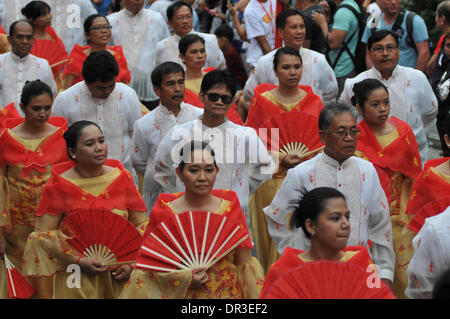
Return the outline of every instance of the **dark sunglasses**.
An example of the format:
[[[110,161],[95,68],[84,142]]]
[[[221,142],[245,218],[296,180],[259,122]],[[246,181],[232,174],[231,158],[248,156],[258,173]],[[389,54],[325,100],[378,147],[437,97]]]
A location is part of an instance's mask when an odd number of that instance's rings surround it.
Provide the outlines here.
[[[216,93],[206,93],[206,94],[208,98],[211,102],[217,102],[220,97],[222,101],[225,104],[229,104],[233,101],[233,97],[229,95],[220,95]]]

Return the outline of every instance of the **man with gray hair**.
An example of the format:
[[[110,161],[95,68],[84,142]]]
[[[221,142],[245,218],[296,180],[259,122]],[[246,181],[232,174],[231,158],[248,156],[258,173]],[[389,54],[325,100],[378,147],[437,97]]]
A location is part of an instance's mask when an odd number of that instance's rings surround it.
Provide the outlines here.
[[[393,282],[395,258],[392,242],[392,230],[388,203],[374,166],[366,160],[353,156],[356,148],[357,139],[359,134],[356,121],[356,112],[354,108],[344,103],[333,103],[325,106],[319,117],[319,135],[322,142],[325,146],[323,153],[288,170],[285,180],[269,206],[264,208],[264,212],[267,218],[269,232],[280,254],[288,247],[305,250],[310,248],[310,242],[299,228],[289,229],[289,219],[305,193],[317,187],[334,187],[344,194],[351,216],[350,220],[351,230],[347,245],[363,245],[367,247],[377,268],[379,277],[389,285]]]

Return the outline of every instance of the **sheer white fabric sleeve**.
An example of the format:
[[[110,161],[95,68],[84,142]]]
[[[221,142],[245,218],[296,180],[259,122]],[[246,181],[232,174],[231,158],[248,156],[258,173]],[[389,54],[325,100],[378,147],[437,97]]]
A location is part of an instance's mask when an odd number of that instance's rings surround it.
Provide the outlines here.
[[[328,103],[336,103],[338,96],[338,87],[336,78],[335,74],[333,70],[328,63],[323,55],[318,55],[318,60],[319,58],[318,64],[319,68],[318,71],[320,72],[319,81],[319,87],[322,93],[322,99],[324,106]]]
[[[364,194],[369,198],[368,205],[369,218],[368,225],[368,239],[372,242],[372,246],[371,250],[374,263],[379,267],[379,274],[380,278],[388,279],[392,281],[394,277],[395,259],[395,254],[392,242],[392,228],[389,207],[386,196],[381,186],[376,170],[373,168],[366,173],[368,174],[367,178],[373,181],[369,189],[370,194]]]
[[[431,223],[426,222],[413,241],[413,245],[415,252],[407,270],[408,280],[408,286],[406,290],[406,294],[409,298],[416,299],[430,299],[432,296],[432,291],[435,283],[439,275],[444,271],[443,266],[449,266],[442,263],[442,257],[448,254],[445,250],[436,231]]]
[[[269,234],[272,238],[279,253],[282,254],[285,248],[289,246],[301,249],[306,249],[309,245],[309,244],[304,236],[302,229],[296,229],[290,230],[289,223],[291,215],[298,206],[301,199],[306,192],[306,190],[301,180],[300,175],[295,172],[298,167],[288,170],[287,175],[282,185],[276,194],[271,204],[263,209],[267,220]]]
[[[421,116],[424,127],[430,123],[435,120],[438,110],[438,102],[436,97],[431,87],[427,78],[422,72],[418,71],[417,74],[418,74],[416,79],[419,83],[414,87],[422,91],[421,97],[422,97],[421,101],[417,101],[416,105]]]
[[[148,158],[150,157],[149,150],[150,148],[140,127],[141,121],[137,120],[134,125],[134,130],[132,138],[132,156],[131,156],[133,164],[136,170],[144,177]]]

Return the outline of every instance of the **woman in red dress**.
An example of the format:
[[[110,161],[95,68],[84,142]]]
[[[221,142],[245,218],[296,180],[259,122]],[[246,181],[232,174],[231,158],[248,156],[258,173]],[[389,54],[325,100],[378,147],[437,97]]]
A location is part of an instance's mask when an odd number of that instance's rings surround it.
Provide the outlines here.
[[[31,53],[36,56],[47,60],[52,70],[58,89],[62,89],[63,85],[63,74],[68,56],[63,42],[57,35],[55,31],[51,26],[52,18],[51,9],[49,5],[42,1],[31,1],[21,10],[22,14],[34,25],[34,42]]]
[[[418,146],[413,132],[409,125],[393,116],[389,116],[390,112],[389,94],[385,85],[377,79],[366,79],[354,85],[353,90],[355,94],[352,101],[364,119],[359,123],[358,127],[360,134],[358,139],[356,155],[370,161],[376,168],[386,194],[390,200],[390,212],[393,231],[393,243],[396,254],[396,264],[393,287],[394,291],[399,298],[406,298],[404,292],[407,286],[406,266],[412,257],[414,252],[411,246],[411,242],[414,235],[404,227],[409,222],[406,213],[406,208],[413,183],[422,170]]]
[[[260,124],[275,115],[283,112],[296,111],[301,111],[319,117],[320,112],[323,108],[323,104],[319,96],[314,93],[311,87],[298,84],[301,78],[302,72],[302,60],[298,51],[289,47],[284,47],[277,50],[273,60],[275,74],[279,80],[279,85],[264,83],[255,88],[254,94],[247,117],[245,125],[258,129]]]
[[[131,77],[123,51],[121,46],[107,46],[111,40],[111,27],[108,20],[103,16],[98,14],[93,14],[86,19],[83,26],[88,45],[82,46],[75,44],[70,55],[64,74],[64,88],[66,89],[79,82],[84,81],[81,74],[83,64],[88,55],[92,52],[106,50],[110,52],[116,59],[119,66],[119,73],[116,80],[127,84],[131,81]]]
[[[350,214],[343,194],[334,188],[324,187],[319,187],[305,194],[293,215],[291,221],[291,227],[301,227],[307,238],[311,239],[311,245],[309,250],[302,250],[289,247],[285,249],[281,258],[272,265],[265,279],[263,288],[261,292],[260,298],[264,298],[272,285],[283,275],[289,271],[305,263],[321,260],[326,260],[352,263],[367,269],[373,262],[365,246],[347,246],[348,238],[350,234]]]

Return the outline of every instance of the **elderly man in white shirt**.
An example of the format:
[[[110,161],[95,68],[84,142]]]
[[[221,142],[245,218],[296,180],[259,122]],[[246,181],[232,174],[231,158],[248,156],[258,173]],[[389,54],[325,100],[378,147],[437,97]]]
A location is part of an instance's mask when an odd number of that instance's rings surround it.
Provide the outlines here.
[[[108,157],[121,161],[128,170],[133,174],[136,182],[136,174],[132,168],[131,155],[131,139],[135,122],[142,117],[139,100],[134,90],[122,83],[115,83],[119,68],[115,58],[107,51],[99,51],[90,53],[83,65],[82,74],[84,81],[78,83],[58,95],[54,102],[52,110],[53,116],[60,116],[66,118],[69,125],[80,120],[89,120],[98,124],[102,130],[108,145]]]
[[[131,74],[131,81],[130,85],[136,92],[142,102],[151,109],[157,106],[157,97],[153,89],[152,83],[149,79],[154,68],[160,64],[155,61],[156,48],[159,41],[169,37],[169,30],[166,23],[160,13],[154,11],[149,9],[144,9],[144,0],[124,0],[124,8],[120,11],[112,14],[107,17],[112,27],[112,44],[122,46]]]
[[[392,242],[392,229],[388,202],[374,167],[370,162],[354,156],[358,134],[356,122],[356,111],[351,105],[336,103],[327,106],[321,113],[319,117],[319,132],[321,140],[325,144],[324,152],[304,162],[289,170],[283,183],[270,205],[263,209],[267,219],[269,233],[273,239],[279,253],[282,254],[284,249],[288,247],[305,250],[309,249],[310,243],[300,228],[289,229],[289,221],[292,214],[305,193],[317,187],[333,187],[344,193],[350,212],[350,218],[351,230],[348,245],[363,245],[367,247],[377,268],[380,278],[389,284],[393,282],[395,262],[395,255]]]
[[[169,61],[157,66],[152,73],[152,82],[156,94],[160,99],[160,104],[153,110],[142,118],[135,122],[132,140],[133,145],[132,160],[135,169],[144,177],[143,190],[143,198],[147,206],[149,214],[156,199],[152,194],[161,192],[161,186],[155,181],[154,174],[155,155],[161,141],[172,127],[197,119],[203,113],[203,109],[191,105],[183,102],[185,91],[185,73],[183,67],[177,63]]]
[[[283,10],[276,18],[277,29],[284,42],[284,46],[288,46],[299,50],[301,56],[303,61],[302,75],[299,84],[311,86],[314,92],[321,97],[324,105],[331,102],[336,102],[338,95],[338,88],[336,78],[324,55],[317,52],[302,47],[305,38],[306,32],[303,15],[298,9],[289,8]],[[244,90],[244,97],[249,103],[254,95],[254,90],[257,85],[264,83],[268,83],[279,84],[278,80],[273,69],[273,61],[276,50],[274,50],[259,59],[257,63],[254,71],[247,81]]]
[[[424,224],[419,232],[413,240],[413,245],[415,252],[407,270],[408,278],[408,286],[405,293],[410,299],[428,299],[432,298],[433,289],[439,277],[450,269],[450,206],[445,211],[435,216],[426,219]]]
[[[248,225],[250,220],[248,206],[249,198],[263,182],[271,177],[274,169],[274,164],[266,148],[256,133],[252,128],[240,126],[229,121],[225,115],[233,103],[233,97],[236,92],[236,83],[232,74],[228,71],[215,70],[206,74],[202,81],[199,97],[204,104],[204,113],[200,119],[173,127],[160,143],[155,158],[155,179],[162,187],[162,193],[184,191],[184,186],[177,177],[174,168],[178,166],[180,159],[179,152],[183,145],[192,140],[196,140],[208,142],[215,152],[215,159],[219,168],[214,187],[216,189],[231,189],[237,194]],[[156,197],[160,194],[152,194]]]
[[[97,12],[90,0],[44,0],[50,6],[52,15],[52,26],[65,45],[66,51],[70,53],[75,43],[81,45],[84,43],[84,34],[82,26],[84,21],[89,15],[97,13]],[[3,28],[7,30],[12,22],[23,17],[20,10],[33,0],[0,0],[0,20]]]
[[[339,99],[347,103],[351,103],[351,99],[354,94],[353,89],[354,84],[368,78],[374,78],[379,80],[385,84],[389,91],[391,110],[390,114],[409,124],[415,135],[419,148],[422,165],[428,160],[428,147],[425,126],[433,123],[436,117],[438,109],[438,103],[433,91],[424,73],[415,69],[398,65],[399,55],[399,42],[397,34],[389,30],[378,30],[368,39],[367,46],[369,51],[369,55],[373,63],[372,69],[363,72],[354,78],[345,80],[344,89]]]
[[[183,65],[179,55],[178,45],[181,38],[190,33],[195,33],[202,37],[205,41],[205,47],[207,55],[207,58],[205,67],[214,67],[218,69],[226,69],[226,62],[223,53],[219,47],[217,39],[214,34],[209,34],[193,31],[193,10],[189,3],[178,1],[167,8],[167,14],[169,25],[174,29],[174,34],[171,36],[161,41],[157,45],[155,60],[157,65],[167,61],[172,61]]]
[[[30,81],[38,79],[50,86],[54,95],[56,95],[57,91],[56,83],[52,72],[47,60],[42,59],[30,54],[33,45],[34,31],[33,26],[26,20],[19,20],[10,25],[10,30],[11,34],[7,37],[11,45],[11,51],[0,55],[0,109],[13,102],[19,114],[24,115],[19,106],[23,87],[26,81]]]

